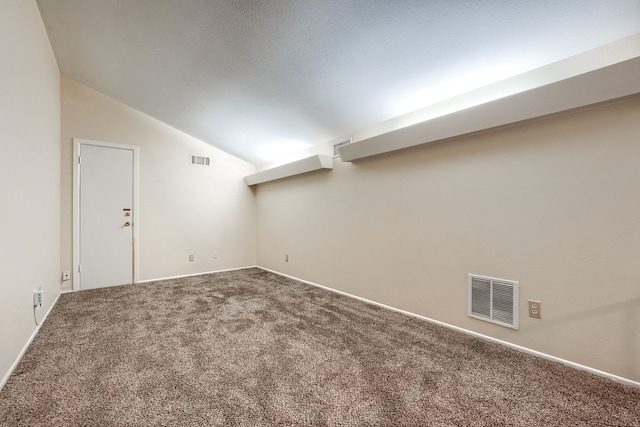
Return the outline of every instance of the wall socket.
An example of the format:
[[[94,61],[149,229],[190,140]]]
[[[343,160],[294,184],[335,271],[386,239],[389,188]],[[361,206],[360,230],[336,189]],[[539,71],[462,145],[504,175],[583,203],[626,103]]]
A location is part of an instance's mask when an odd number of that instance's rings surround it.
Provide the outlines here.
[[[528,306],[529,316],[535,318],[541,318],[541,302],[539,301],[528,300]]]
[[[285,254],[285,262],[288,262],[289,261],[289,257],[288,254]]]
[[[213,259],[217,259],[219,258],[218,251],[214,251],[213,254]]]
[[[193,262],[194,260],[194,256],[195,255],[191,254],[189,256],[189,262]]]
[[[43,303],[43,293],[44,291],[40,289],[41,290],[35,290],[33,293],[33,303],[34,307],[39,306],[41,306]]]
[[[70,272],[68,271],[63,271],[62,274],[62,279],[63,281],[67,281],[70,280]]]

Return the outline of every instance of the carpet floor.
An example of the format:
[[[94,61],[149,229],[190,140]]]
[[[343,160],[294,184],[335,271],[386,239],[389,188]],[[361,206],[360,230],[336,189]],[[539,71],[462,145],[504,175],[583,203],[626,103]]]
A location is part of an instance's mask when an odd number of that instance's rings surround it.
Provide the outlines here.
[[[257,269],[248,269],[187,278],[63,294],[0,395],[0,425],[7,426],[509,426],[640,426],[640,390],[552,362]]]

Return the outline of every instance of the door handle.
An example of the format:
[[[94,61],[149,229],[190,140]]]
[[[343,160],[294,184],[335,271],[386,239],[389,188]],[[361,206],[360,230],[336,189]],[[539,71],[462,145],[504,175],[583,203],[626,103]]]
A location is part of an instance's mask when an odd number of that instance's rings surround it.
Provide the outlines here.
[[[130,212],[126,212],[125,215],[126,216],[128,217],[132,214]]]
[[[129,227],[131,225],[130,222],[126,221],[128,222],[125,222],[124,226],[127,227]]]

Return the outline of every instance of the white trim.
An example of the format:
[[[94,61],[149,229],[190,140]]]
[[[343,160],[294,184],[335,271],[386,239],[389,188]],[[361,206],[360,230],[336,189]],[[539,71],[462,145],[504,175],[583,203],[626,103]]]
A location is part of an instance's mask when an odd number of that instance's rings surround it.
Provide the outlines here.
[[[638,382],[603,371],[583,365],[564,359],[521,346],[446,323],[420,315],[361,297],[289,275],[272,270],[258,265],[257,268],[310,285],[370,304],[422,320],[479,338],[487,341],[495,343],[535,356],[552,361],[600,376],[622,384],[640,388],[640,382]]]
[[[33,332],[20,352],[16,359],[7,372],[0,383],[0,391],[2,390],[15,370],[19,363],[22,359],[28,348],[31,344],[50,313],[57,302],[62,292],[59,292],[49,308],[42,319]]]
[[[151,279],[139,280],[138,283],[146,283],[158,281],[177,279],[197,276],[210,274],[241,270],[245,269],[254,268],[261,268],[256,265],[251,265],[253,266],[248,266],[232,268],[227,269],[219,270],[204,272],[181,275],[166,277]]]
[[[72,206],[73,211],[72,215],[73,219],[73,253],[72,257],[73,261],[72,271],[73,285],[73,291],[80,291],[80,280],[78,268],[80,258],[79,249],[79,234],[80,228],[79,213],[79,192],[80,166],[78,161],[80,154],[80,145],[88,145],[129,150],[133,151],[133,215],[132,219],[133,223],[133,284],[138,283],[139,275],[139,194],[139,147],[137,146],[88,140],[79,138],[73,138],[73,201]]]

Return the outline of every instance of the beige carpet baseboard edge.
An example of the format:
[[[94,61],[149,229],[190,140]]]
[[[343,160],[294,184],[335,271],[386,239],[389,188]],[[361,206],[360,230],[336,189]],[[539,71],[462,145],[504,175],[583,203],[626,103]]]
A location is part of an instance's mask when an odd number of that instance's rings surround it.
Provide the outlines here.
[[[16,359],[9,369],[0,382],[0,392],[4,387],[13,373],[29,347],[35,338],[40,329],[46,320],[48,316],[57,303],[62,292],[58,292],[58,294],[38,325],[36,327],[18,355]]]
[[[316,287],[320,288],[351,298],[383,308],[435,324],[491,342],[499,344],[528,354],[559,363],[573,368],[591,373],[611,380],[616,382],[638,388],[640,388],[640,382],[639,382],[567,360],[525,347],[495,338],[443,322],[377,302],[326,286],[312,282],[276,271],[258,265],[257,268]]]

